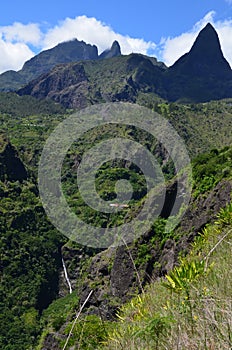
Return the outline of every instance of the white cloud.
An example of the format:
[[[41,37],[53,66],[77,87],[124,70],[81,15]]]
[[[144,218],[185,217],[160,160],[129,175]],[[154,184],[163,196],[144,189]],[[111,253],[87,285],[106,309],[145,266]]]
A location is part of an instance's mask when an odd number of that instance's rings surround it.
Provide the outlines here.
[[[6,41],[0,39],[0,50],[1,54],[0,63],[0,73],[4,72],[7,70],[20,70],[25,61],[29,59],[34,56],[34,54],[26,44],[22,43],[16,43],[4,42]]]
[[[127,54],[133,52],[139,52],[144,54],[150,49],[155,49],[155,44],[151,42],[146,42],[142,39],[132,38],[128,36],[124,36],[113,31],[113,29],[95,18],[91,18],[84,16],[80,16],[73,19],[67,18],[63,21],[53,28],[49,30],[44,39],[44,48],[50,48],[59,43],[65,41],[75,38],[79,40],[83,40],[88,43],[95,44],[98,48],[100,53],[104,50],[110,47],[114,40],[118,40],[120,44],[123,54]]]
[[[199,32],[208,22],[212,22],[215,12],[211,10],[205,17],[195,24],[191,31],[182,34],[176,37],[172,38],[162,38],[161,43],[161,58],[164,62],[165,64],[169,66],[173,64],[177,59],[190,50]]]
[[[123,54],[128,54],[132,52],[145,53],[153,51],[156,45],[152,42],[147,42],[142,39],[122,35],[113,31],[113,29],[95,18],[89,18],[85,16],[80,16],[73,19],[69,18],[59,22],[55,27],[51,28],[43,33],[38,24],[32,23],[24,25],[24,24],[17,22],[10,26],[0,27],[0,47],[1,51],[0,64],[0,73],[7,70],[12,69],[16,70],[20,69],[24,62],[29,59],[34,55],[31,48],[33,45],[33,49],[38,48],[38,50],[51,48],[58,44],[58,43],[76,38],[90,44],[95,44],[98,48],[99,53],[111,46],[114,40],[118,40]]]
[[[10,26],[4,26],[0,27],[0,34],[3,39],[7,42],[21,42],[30,44],[37,45],[41,42],[42,34],[38,25],[39,24],[32,23],[25,25],[21,23],[17,22]]]
[[[217,31],[221,45],[224,56],[230,64],[231,68],[232,66],[232,41],[231,43],[232,37],[232,20],[228,20],[230,21],[216,22],[215,24],[215,28]]]
[[[168,66],[174,63],[180,56],[189,51],[200,30],[209,22],[214,26],[218,33],[224,55],[232,67],[232,46],[231,42],[232,34],[232,20],[215,21],[215,12],[211,11],[202,19],[196,23],[190,31],[183,33],[176,37],[162,38],[158,46],[153,42],[148,42],[140,38],[134,38],[117,33],[109,26],[94,18],[90,18],[85,16],[81,16],[74,18],[67,18],[48,30],[42,30],[38,24],[34,23],[24,24],[16,22],[10,26],[0,27],[0,73],[10,69],[19,70],[25,61],[29,59],[35,54],[32,50],[42,51],[40,50],[50,48],[61,42],[76,38],[97,46],[100,53],[107,48],[109,48],[114,40],[118,40],[123,54],[127,54],[134,52],[152,55],[156,56],[160,60],[166,63]]]
[[[29,45],[39,45],[42,37],[42,34],[37,24],[29,24],[25,25],[21,23],[16,22],[10,26],[0,26],[0,50],[1,54],[0,61],[0,73],[1,73],[7,70],[20,70],[24,62],[34,56],[34,52],[30,49]]]
[[[216,30],[218,34],[221,46],[224,56],[232,67],[232,45],[231,41],[232,35],[232,20],[214,21],[214,18],[216,14],[213,10],[212,12],[207,13],[205,17],[195,24],[191,31],[182,34],[176,37],[172,38],[162,38],[160,45],[160,52],[161,60],[165,62],[169,66],[173,64],[177,59],[190,50],[200,30],[209,22],[213,25]]]

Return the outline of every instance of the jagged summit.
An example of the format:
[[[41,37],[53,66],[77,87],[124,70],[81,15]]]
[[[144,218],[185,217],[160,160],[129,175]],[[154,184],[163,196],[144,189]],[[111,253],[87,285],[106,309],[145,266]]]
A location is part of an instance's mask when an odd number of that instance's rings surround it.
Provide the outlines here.
[[[12,71],[7,71],[0,75],[0,91],[12,91],[16,90],[26,84],[35,79],[42,74],[49,72],[53,68],[57,65],[62,64],[90,60],[96,60],[105,58],[109,58],[121,55],[121,51],[119,43],[116,41],[114,41],[110,49],[105,51],[100,55],[98,53],[98,49],[96,45],[92,45],[75,39],[69,41],[63,42],[50,49],[42,51],[37,55],[26,61],[22,69],[18,72]]]
[[[191,76],[206,76],[213,73],[215,77],[216,76],[222,78],[231,74],[231,69],[229,64],[224,57],[222,52],[220,43],[217,32],[209,22],[200,32],[197,37],[190,51],[174,63],[170,70],[178,70],[179,73],[183,74],[187,74]]]
[[[103,51],[99,57],[101,59],[105,58],[109,58],[121,56],[121,49],[119,44],[118,41],[115,40],[112,45],[111,48],[104,51]]]
[[[42,52],[35,56],[25,63],[22,69],[23,71],[28,70],[32,67],[35,68],[40,69],[42,72],[47,71],[54,67],[54,65],[61,63],[66,63],[73,62],[81,60],[90,60],[98,58],[98,50],[96,45],[87,44],[83,41],[80,41],[76,39],[60,43],[54,47],[50,49],[42,51]]]

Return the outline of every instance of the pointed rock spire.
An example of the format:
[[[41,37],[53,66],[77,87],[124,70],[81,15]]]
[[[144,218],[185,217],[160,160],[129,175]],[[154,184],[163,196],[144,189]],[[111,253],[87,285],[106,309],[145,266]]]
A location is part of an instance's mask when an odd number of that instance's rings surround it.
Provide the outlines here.
[[[114,56],[120,56],[121,54],[121,49],[119,44],[118,41],[115,40],[112,45],[110,50]]]
[[[102,52],[100,56],[99,55],[99,59],[108,58],[114,57],[121,56],[121,49],[119,44],[118,41],[114,41],[110,49],[108,49]]]
[[[229,64],[224,57],[222,52],[221,47],[217,33],[212,25],[209,22],[200,32],[195,41],[190,51],[174,63],[170,70],[178,70],[178,73],[185,74],[192,76],[207,76],[208,74],[216,76],[221,78],[225,77],[231,73],[231,69]]]

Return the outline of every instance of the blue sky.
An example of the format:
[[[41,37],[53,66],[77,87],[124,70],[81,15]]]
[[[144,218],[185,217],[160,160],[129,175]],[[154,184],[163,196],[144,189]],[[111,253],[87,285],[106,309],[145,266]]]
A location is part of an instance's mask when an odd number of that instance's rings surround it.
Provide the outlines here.
[[[8,0],[1,3],[0,20],[0,73],[9,69],[19,70],[25,61],[40,51],[54,46],[59,42],[75,38],[98,46],[99,52],[109,47],[114,39],[119,41],[124,54],[131,52],[139,52],[155,56],[168,65],[173,64],[176,59],[189,50],[197,35],[207,22],[211,22],[217,30],[224,54],[232,67],[232,0],[197,0],[193,1],[179,0],[164,0],[160,1],[146,0],[138,2],[130,0],[105,1],[85,0],[63,0],[59,1],[43,0],[34,2],[30,0]]]

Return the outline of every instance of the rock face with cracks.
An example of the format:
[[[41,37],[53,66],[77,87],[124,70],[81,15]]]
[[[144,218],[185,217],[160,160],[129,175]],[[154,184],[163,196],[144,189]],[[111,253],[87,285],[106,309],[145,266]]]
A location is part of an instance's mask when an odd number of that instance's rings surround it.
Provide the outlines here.
[[[230,202],[231,198],[232,185],[230,181],[221,181],[218,185],[206,195],[199,196],[196,200],[192,199],[188,209],[178,229],[180,232],[184,232],[178,242],[168,238],[162,247],[158,238],[151,243],[151,239],[156,235],[156,231],[151,231],[128,246],[123,245],[105,250],[92,257],[89,265],[86,271],[86,276],[82,282],[79,289],[80,301],[83,302],[92,288],[94,292],[88,304],[88,312],[93,313],[98,313],[99,307],[103,315],[107,318],[113,318],[116,310],[120,303],[127,301],[134,295],[141,291],[141,287],[153,279],[164,275],[173,268],[177,261],[179,252],[188,250],[190,244],[198,233],[202,231],[206,224],[215,219],[216,215],[221,207],[225,207]],[[147,247],[147,257],[144,261],[137,258],[140,253],[140,247],[144,245]],[[77,284],[77,275],[81,276],[79,271],[78,262],[72,273],[74,277],[72,285]],[[73,254],[75,250],[69,249],[65,256],[68,265],[69,260],[73,260]],[[137,272],[141,279],[138,280]],[[136,273],[134,264],[136,265],[137,273]],[[170,193],[176,193],[170,190]]]
[[[87,252],[80,249],[68,248],[63,247],[62,253],[65,258],[66,266],[68,266],[70,280],[80,299],[80,306],[84,302],[92,289],[93,293],[82,313],[89,315],[94,314],[99,315],[106,320],[112,320],[121,304],[125,302],[142,291],[141,289],[150,281],[163,276],[174,267],[177,262],[179,253],[188,251],[190,245],[197,233],[201,231],[207,223],[214,220],[220,208],[225,207],[231,200],[232,182],[222,180],[217,186],[208,193],[191,200],[189,207],[178,229],[183,233],[182,237],[177,242],[172,239],[167,239],[164,245],[157,239],[157,241],[151,240],[156,233],[152,231],[147,234],[128,246],[123,245],[113,248],[112,247],[100,252]],[[57,339],[64,340],[64,336],[61,330],[53,334],[48,334],[43,345],[43,350],[61,350]],[[80,261],[87,258],[89,253],[89,261],[82,279],[79,266]],[[138,257],[141,247],[146,245],[148,259],[139,261]],[[76,258],[77,266],[71,269],[71,262]],[[65,289],[61,295],[65,295]],[[170,193],[176,193],[170,190]]]

